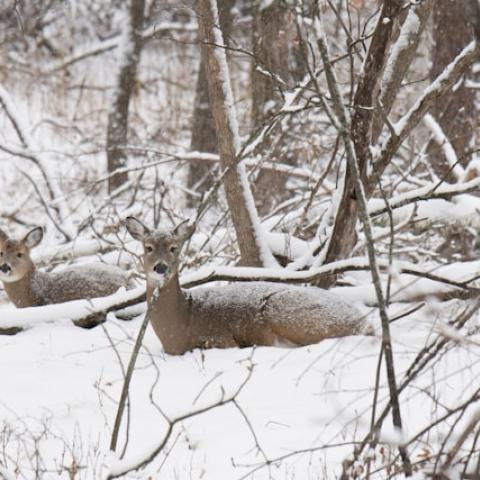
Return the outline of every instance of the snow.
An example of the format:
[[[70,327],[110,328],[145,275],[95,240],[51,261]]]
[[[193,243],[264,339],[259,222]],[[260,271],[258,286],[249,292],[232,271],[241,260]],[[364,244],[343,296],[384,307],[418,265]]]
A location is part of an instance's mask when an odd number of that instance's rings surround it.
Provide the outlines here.
[[[422,102],[427,96],[432,94],[441,89],[442,85],[450,76],[456,65],[475,51],[476,43],[473,41],[470,42],[432,83],[425,89],[423,93],[416,101],[409,111],[393,125],[394,130],[397,136],[401,137],[404,133],[405,128],[409,125],[410,120],[415,113],[420,109]],[[388,143],[388,138],[382,147],[383,151]]]
[[[456,184],[443,184],[435,189],[430,185],[399,194],[389,200],[389,204],[393,211],[393,215],[396,222],[410,217],[415,213],[416,218],[431,221],[439,220],[449,223],[459,222],[467,226],[472,226],[476,227],[480,226],[479,222],[478,211],[480,208],[480,201],[478,197],[470,194],[459,194],[459,192],[475,191],[480,185],[480,178],[475,178],[467,182],[460,182]],[[385,208],[385,201],[382,199],[374,198],[369,200],[369,213],[374,216]],[[456,194],[450,201],[442,199],[427,198],[434,194],[442,194],[446,196]],[[414,200],[421,197],[425,198],[414,203]]]
[[[432,134],[437,144],[441,147],[448,164],[456,178],[462,180],[465,176],[465,172],[458,160],[455,150],[438,123],[431,114],[426,114],[422,119]]]
[[[37,442],[44,467],[61,469],[61,465],[70,465],[72,455],[81,467],[78,479],[104,479],[107,472],[140,461],[160,443],[166,431],[166,422],[152,401],[171,419],[215,403],[231,395],[246,377],[251,359],[253,366],[252,376],[238,398],[238,403],[248,417],[260,445],[270,460],[303,449],[318,448],[318,452],[292,455],[270,470],[266,467],[259,469],[254,477],[246,475],[264,461],[255,448],[255,440],[245,420],[234,405],[229,404],[180,423],[168,445],[168,458],[164,454],[138,475],[129,475],[124,478],[145,478],[158,476],[199,479],[206,475],[212,480],[228,478],[283,479],[288,475],[317,477],[325,472],[339,472],[340,463],[351,451],[350,439],[361,438],[368,428],[376,359],[380,346],[380,339],[368,337],[350,337],[292,350],[272,348],[214,350],[202,353],[195,351],[176,358],[164,355],[157,339],[149,327],[130,391],[131,407],[130,440],[124,460],[116,462],[108,452],[109,428],[112,424],[122,379],[118,362],[106,336],[100,329],[83,330],[66,325],[57,324],[38,326],[15,337],[0,337],[0,373],[2,377],[1,419],[14,433],[6,447],[10,454],[20,453],[22,471],[28,478],[31,471],[26,456],[33,446],[27,442],[44,428],[48,434]],[[431,334],[429,317],[420,314],[415,318],[402,320],[400,327],[394,324],[394,346],[400,374],[414,358],[413,346],[420,346]],[[430,379],[427,371],[413,387],[402,394],[407,439],[432,420],[428,386]],[[133,339],[141,322],[140,318],[128,323],[109,321],[105,327],[125,363],[133,347]],[[439,374],[438,382],[466,363],[470,354],[468,348],[453,348],[449,366],[445,358],[435,367]],[[449,405],[465,392],[452,390],[459,380],[458,376],[449,378],[449,398],[442,399]],[[387,426],[381,437],[394,445],[400,440]],[[380,391],[381,404],[386,401],[384,385]],[[70,447],[62,457],[63,441]],[[69,478],[65,469],[57,478]],[[479,366],[477,361],[472,367],[478,374]]]
[[[145,291],[145,287],[139,287],[127,291],[123,290],[107,297],[85,300],[79,300],[58,304],[36,307],[17,309],[12,305],[0,306],[0,328],[20,327],[23,328],[32,328],[41,323],[70,323],[96,312],[101,312],[115,305],[140,297]]]
[[[399,36],[393,47],[384,70],[384,75],[382,81],[382,90],[385,90],[392,81],[392,76],[395,72],[395,67],[402,52],[408,48],[413,40],[418,34],[421,24],[417,14],[414,8],[409,8],[407,17],[402,25]]]

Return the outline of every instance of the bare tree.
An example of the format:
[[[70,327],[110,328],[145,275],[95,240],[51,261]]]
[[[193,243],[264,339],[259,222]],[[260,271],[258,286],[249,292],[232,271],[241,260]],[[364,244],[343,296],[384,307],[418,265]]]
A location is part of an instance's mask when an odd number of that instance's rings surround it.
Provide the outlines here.
[[[108,189],[110,193],[125,183],[129,177],[127,172],[114,173],[126,165],[126,156],[124,147],[127,143],[128,135],[128,120],[130,100],[134,90],[137,72],[137,67],[140,57],[142,46],[141,28],[143,27],[144,20],[145,0],[130,0],[126,21],[123,33],[123,41],[119,53],[117,80],[116,88],[113,94],[108,116],[107,139],[106,147],[107,151],[107,165],[108,171],[111,175],[108,182]]]
[[[253,57],[251,79],[252,87],[252,121],[254,127],[260,127],[283,103],[283,90],[287,90],[293,86],[294,81],[302,79],[305,70],[298,37],[294,9],[283,0],[276,0],[267,3],[258,0],[254,2],[253,17]],[[287,197],[285,190],[286,177],[276,172],[260,170],[255,185],[255,197],[261,214],[266,214],[275,203]],[[268,137],[264,138],[257,150],[264,158],[287,164],[295,163],[294,159],[288,154],[288,140],[281,124],[277,124],[275,128]]]
[[[371,41],[353,100],[353,110],[351,124],[351,135],[362,181],[365,185],[367,165],[373,160],[370,148],[374,115],[376,107],[375,102],[380,90],[380,83],[388,55],[388,51],[394,30],[394,24],[393,19],[397,18],[402,9],[402,2],[397,0],[388,0],[383,5]],[[351,170],[347,167],[342,195],[338,208],[326,256],[327,263],[348,256],[356,240],[355,229],[358,217],[358,209],[356,196],[354,190]]]
[[[190,150],[192,151],[213,153],[217,152],[217,142],[215,128],[210,101],[208,94],[208,86],[206,74],[206,60],[203,50],[202,53],[197,78],[191,135]],[[206,165],[202,162],[193,162],[189,164],[188,181],[188,187],[193,190],[199,192],[203,192],[212,185],[210,165]],[[219,7],[219,11],[220,25],[227,45],[231,30],[232,24],[232,15],[231,10],[236,0],[225,0]],[[191,199],[190,204],[193,204],[193,197],[188,197]]]
[[[242,264],[255,266],[276,264],[273,257],[263,238],[257,212],[254,205],[252,193],[246,176],[245,167],[237,158],[240,148],[240,141],[233,95],[231,87],[223,37],[219,24],[216,0],[197,0],[196,4],[199,26],[199,36],[207,65],[206,72],[209,90],[209,96],[213,113],[217,135],[219,152],[222,164],[229,171],[225,176],[224,184],[228,205],[235,229],[240,250]]]

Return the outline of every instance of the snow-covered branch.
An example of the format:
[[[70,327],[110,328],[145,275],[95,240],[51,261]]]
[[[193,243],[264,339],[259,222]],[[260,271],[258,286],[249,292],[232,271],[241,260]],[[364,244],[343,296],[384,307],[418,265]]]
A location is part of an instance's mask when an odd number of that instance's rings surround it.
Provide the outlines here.
[[[417,4],[411,4],[408,11],[407,17],[402,25],[398,38],[392,47],[390,55],[386,64],[382,81],[380,100],[380,105],[383,111],[383,115],[388,115],[391,110],[406,74],[413,60],[419,44],[421,36],[427,23],[432,6],[433,0],[425,0]],[[383,118],[378,111],[374,120],[372,137],[375,144],[381,132],[381,128],[383,124]]]
[[[383,143],[380,154],[374,159],[373,172],[369,182],[369,188],[372,189],[377,185],[381,176],[400,146],[407,137],[418,124],[431,107],[435,99],[440,97],[453,86],[461,74],[475,59],[478,53],[477,45],[474,41],[467,45],[464,49],[435,81],[425,89],[423,93],[404,116],[394,124],[394,134],[390,134]]]
[[[0,309],[0,334],[3,332],[9,334],[33,327],[41,323],[48,323],[52,322],[69,323],[73,322],[75,325],[89,328],[105,321],[106,315],[110,312],[116,310],[120,310],[144,301],[145,297],[145,290],[142,286],[134,289],[126,291],[120,291],[110,296],[88,300],[78,300],[61,304],[57,304],[44,306],[19,309],[9,305]]]

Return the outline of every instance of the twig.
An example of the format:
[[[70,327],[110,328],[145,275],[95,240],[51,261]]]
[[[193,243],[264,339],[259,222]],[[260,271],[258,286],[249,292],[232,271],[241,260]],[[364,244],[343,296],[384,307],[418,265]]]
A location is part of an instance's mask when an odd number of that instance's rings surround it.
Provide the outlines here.
[[[344,142],[349,170],[352,177],[359,209],[359,215],[362,221],[367,242],[367,249],[371,273],[378,302],[382,326],[382,348],[385,356],[388,382],[392,407],[393,421],[395,427],[402,431],[402,421],[395,372],[388,315],[381,285],[380,274],[374,249],[373,236],[371,222],[368,212],[367,198],[365,193],[355,152],[349,132],[347,116],[341,97],[335,75],[329,61],[329,55],[324,31],[321,18],[316,16],[315,21],[318,34],[318,42],[326,74],[327,81],[330,93],[335,106],[338,122],[340,126],[339,132]],[[412,471],[409,457],[404,447],[400,445],[399,449],[402,459],[406,476],[411,476]]]
[[[136,471],[146,466],[153,461],[166,445],[172,434],[175,426],[182,421],[195,417],[212,410],[225,405],[231,403],[236,399],[250,379],[253,371],[253,365],[250,363],[246,377],[243,381],[231,396],[227,398],[222,398],[217,402],[213,404],[195,411],[184,414],[172,420],[167,420],[168,424],[167,431],[159,444],[143,459],[125,468],[117,468],[107,476],[107,480],[119,477],[133,471]]]

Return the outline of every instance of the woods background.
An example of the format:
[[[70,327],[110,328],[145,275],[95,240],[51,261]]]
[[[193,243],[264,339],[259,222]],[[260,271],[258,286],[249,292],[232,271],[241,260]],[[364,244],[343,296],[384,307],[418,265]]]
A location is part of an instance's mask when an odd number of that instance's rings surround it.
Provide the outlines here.
[[[477,0],[372,1],[218,0],[176,1],[160,0],[7,1],[0,6],[0,214],[3,226],[14,234],[39,224],[46,228],[46,243],[36,258],[45,269],[94,256],[132,270],[140,266],[139,254],[126,239],[123,219],[132,214],[155,226],[172,226],[187,218],[195,219],[196,228],[183,263],[185,287],[217,280],[260,279],[304,283],[331,289],[362,305],[376,326],[375,358],[368,363],[370,407],[358,432],[349,432],[337,458],[319,469],[326,478],[331,467],[341,479],[425,474],[432,478],[467,478],[480,479],[478,384],[478,253],[480,165],[479,159],[480,7]],[[7,478],[48,478],[47,452],[32,477],[25,462],[10,452],[20,451],[14,427],[4,438],[0,472]],[[246,415],[262,471],[279,478],[293,478],[280,467],[272,474],[271,465],[283,465],[286,459],[325,451],[313,441],[288,453],[267,454]],[[402,413],[402,394],[416,388],[424,391],[432,417],[414,428]],[[1,319],[4,333],[18,333],[36,323],[64,318],[66,313],[9,313]],[[141,302],[141,294],[97,307],[102,313]],[[94,478],[88,461],[84,470],[58,469],[72,478]],[[159,460],[178,421],[173,421],[152,462]],[[81,325],[93,311],[73,310],[69,317]],[[386,440],[380,436],[384,423],[393,423],[396,434]],[[437,378],[433,372],[443,362],[455,370]],[[412,343],[403,338],[421,323],[423,328]],[[240,478],[256,478],[257,466]],[[121,476],[133,469],[122,465]],[[227,402],[212,402],[212,410]]]

